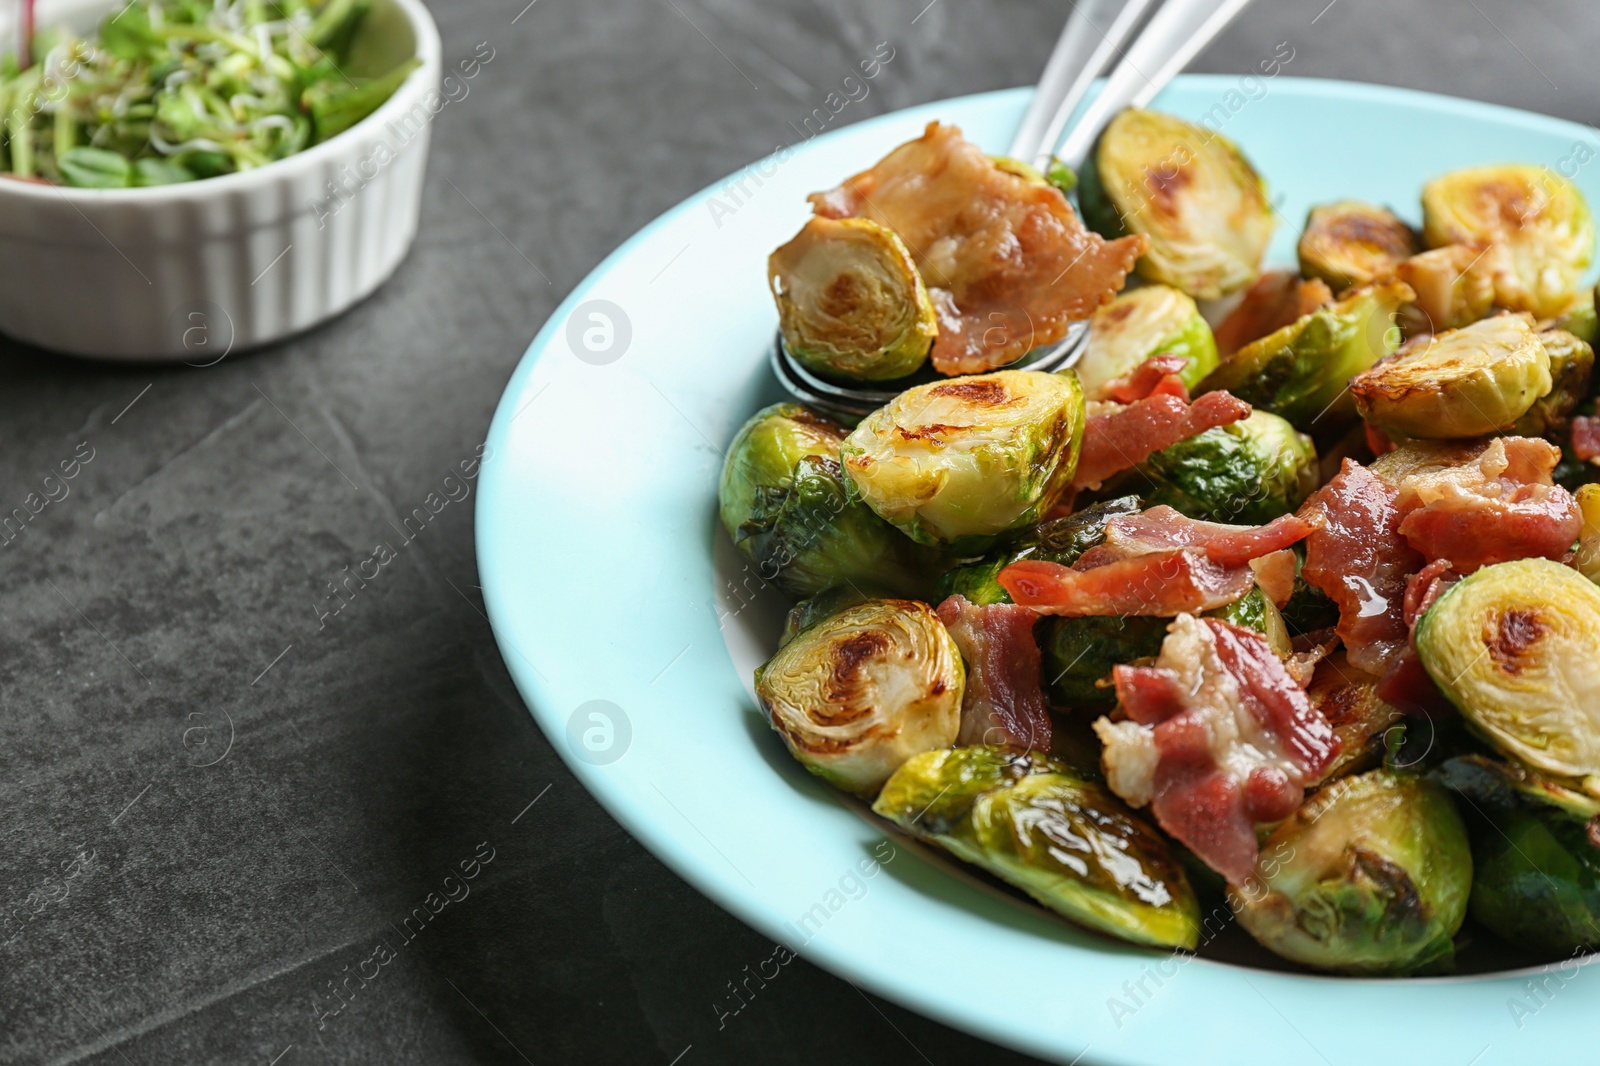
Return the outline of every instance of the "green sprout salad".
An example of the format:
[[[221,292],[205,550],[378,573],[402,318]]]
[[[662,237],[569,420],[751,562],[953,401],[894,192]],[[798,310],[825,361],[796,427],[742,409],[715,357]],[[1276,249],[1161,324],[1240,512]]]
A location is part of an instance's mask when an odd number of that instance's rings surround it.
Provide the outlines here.
[[[377,109],[421,62],[415,57],[373,78],[348,74],[350,54],[372,0],[136,0],[109,12],[92,35],[78,37],[65,30],[32,31],[31,0],[26,0],[22,48],[0,61],[0,174],[81,188],[120,188],[165,185],[249,170],[286,157],[338,135]]]

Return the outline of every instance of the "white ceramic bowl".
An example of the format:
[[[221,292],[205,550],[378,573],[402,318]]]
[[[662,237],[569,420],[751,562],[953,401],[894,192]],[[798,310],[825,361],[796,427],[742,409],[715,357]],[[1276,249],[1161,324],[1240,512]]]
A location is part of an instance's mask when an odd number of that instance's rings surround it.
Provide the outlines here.
[[[109,359],[178,360],[201,364],[311,328],[345,310],[372,292],[403,260],[417,229],[431,122],[440,105],[440,44],[436,26],[420,0],[376,0],[362,30],[362,50],[350,63],[369,62],[375,74],[414,54],[423,62],[376,113],[331,140],[256,170],[171,186],[118,190],[77,189],[0,179],[0,333],[55,351]],[[113,4],[98,0],[41,3],[38,24],[90,28]]]

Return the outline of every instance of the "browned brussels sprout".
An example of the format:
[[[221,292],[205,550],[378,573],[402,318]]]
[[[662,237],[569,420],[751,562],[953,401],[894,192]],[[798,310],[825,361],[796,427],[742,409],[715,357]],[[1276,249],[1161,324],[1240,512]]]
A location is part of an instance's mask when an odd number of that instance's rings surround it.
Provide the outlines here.
[[[1418,251],[1416,238],[1410,227],[1387,209],[1352,199],[1314,207],[1310,211],[1298,245],[1300,269],[1305,276],[1320,278],[1337,291],[1394,277],[1398,264]]]

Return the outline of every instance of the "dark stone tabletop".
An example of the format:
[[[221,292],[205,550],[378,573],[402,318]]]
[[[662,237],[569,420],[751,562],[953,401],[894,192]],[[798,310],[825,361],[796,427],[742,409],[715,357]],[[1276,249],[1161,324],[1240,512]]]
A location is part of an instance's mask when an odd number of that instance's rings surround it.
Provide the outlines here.
[[[771,150],[878,41],[891,41],[897,56],[847,120],[954,95],[1027,83],[1039,72],[1067,5],[1019,0],[436,0],[447,63],[488,42],[497,56],[436,121],[420,234],[407,262],[376,295],[337,321],[289,343],[202,369],[92,364],[0,342],[0,512],[9,513],[66,460],[77,474],[0,554],[0,1063],[190,1063],[837,1063],[1023,1061],[797,962],[736,1015],[720,1016],[730,983],[773,946],[692,890],[620,829],[571,777],[514,692],[481,610],[470,499],[449,503],[394,565],[331,618],[320,615],[336,580],[477,449],[505,381],[547,313],[609,250],[674,202]],[[1600,119],[1592,8],[1575,0],[1258,0],[1195,68],[1242,73],[1287,41],[1295,55],[1285,72],[1428,88],[1589,121]],[[399,928],[418,906],[429,908],[427,926]]]

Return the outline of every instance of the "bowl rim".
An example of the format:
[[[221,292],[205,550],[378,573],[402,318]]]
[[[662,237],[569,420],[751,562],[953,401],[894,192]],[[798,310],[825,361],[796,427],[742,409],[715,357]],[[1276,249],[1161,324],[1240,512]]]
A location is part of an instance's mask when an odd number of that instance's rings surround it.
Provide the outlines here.
[[[355,135],[408,109],[420,93],[435,87],[440,77],[442,47],[437,25],[422,0],[386,0],[404,13],[416,40],[415,57],[423,60],[376,111],[332,138],[280,159],[250,170],[175,184],[121,189],[91,189],[31,181],[0,178],[0,197],[13,197],[19,200],[59,199],[79,207],[91,204],[166,204],[192,202],[204,195],[225,195],[231,192],[247,193],[271,186],[337,157],[358,141]],[[71,6],[84,11],[114,7],[116,0],[96,0]]]

